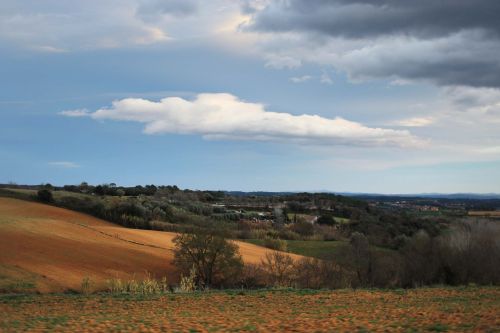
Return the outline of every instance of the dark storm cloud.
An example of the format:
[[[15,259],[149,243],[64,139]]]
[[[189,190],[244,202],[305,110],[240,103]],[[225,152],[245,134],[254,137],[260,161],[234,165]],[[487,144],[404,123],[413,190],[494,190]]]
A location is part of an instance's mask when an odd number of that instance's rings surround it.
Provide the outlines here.
[[[272,2],[261,11],[256,12],[251,28],[258,31],[273,31],[277,32],[292,31],[304,31],[315,32],[332,36],[339,36],[351,38],[361,38],[392,34],[406,34],[425,38],[442,36],[465,29],[482,29],[493,33],[498,36],[500,32],[500,1],[496,0],[290,0]],[[248,13],[252,7],[247,2],[243,7]]]
[[[259,0],[247,0],[242,7],[243,11],[251,15],[251,21],[246,25],[246,29],[257,32],[278,33],[287,32],[303,34],[308,42],[315,42],[324,56],[316,58],[318,62],[330,64],[345,71],[353,78],[391,78],[396,77],[413,80],[426,80],[441,85],[462,85],[480,87],[500,87],[500,0],[279,0],[263,3]],[[348,50],[335,47],[336,42],[328,43],[329,38],[333,41],[338,38],[357,43],[354,47]],[[309,61],[314,61],[314,53],[306,50]],[[286,50],[286,45],[282,45],[282,50]],[[284,54],[293,57],[297,54]]]

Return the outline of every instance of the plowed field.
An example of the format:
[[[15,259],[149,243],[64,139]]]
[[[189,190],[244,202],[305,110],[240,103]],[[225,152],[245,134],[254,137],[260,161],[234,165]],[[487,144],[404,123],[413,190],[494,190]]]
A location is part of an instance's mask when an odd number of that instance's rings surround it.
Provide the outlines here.
[[[178,277],[171,263],[173,259],[173,243],[174,233],[144,230],[127,229],[87,215],[47,205],[7,198],[0,198],[0,292],[58,292],[70,289],[79,290],[83,278],[88,277],[94,282],[96,288],[104,288],[105,280],[111,278],[119,278],[123,279],[140,278],[147,272],[158,278],[165,276],[174,283]],[[245,262],[258,263],[268,250],[262,247],[251,244],[237,242]]]
[[[234,332],[246,331],[267,332],[418,332],[423,331],[446,332],[498,332],[500,328],[500,288],[430,288],[401,291],[340,290],[331,292],[291,291],[219,292],[214,293],[170,294],[163,296],[141,298],[130,296],[93,295],[89,296],[67,295],[49,295],[21,297],[0,297],[0,331],[7,332],[28,331],[105,332]]]

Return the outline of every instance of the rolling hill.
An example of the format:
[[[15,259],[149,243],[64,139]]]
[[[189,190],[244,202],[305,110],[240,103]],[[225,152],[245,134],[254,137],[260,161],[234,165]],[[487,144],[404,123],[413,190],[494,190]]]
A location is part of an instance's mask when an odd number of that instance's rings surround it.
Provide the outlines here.
[[[95,282],[97,288],[103,288],[107,279],[114,278],[129,279],[134,277],[139,278],[148,272],[156,277],[168,276],[169,281],[176,281],[178,276],[172,262],[174,233],[146,230],[128,229],[87,215],[64,209],[32,202],[8,198],[0,198],[0,292],[36,291],[44,293],[79,289],[83,278],[88,277]],[[258,263],[268,250],[262,247],[247,243],[237,242],[245,263]]]

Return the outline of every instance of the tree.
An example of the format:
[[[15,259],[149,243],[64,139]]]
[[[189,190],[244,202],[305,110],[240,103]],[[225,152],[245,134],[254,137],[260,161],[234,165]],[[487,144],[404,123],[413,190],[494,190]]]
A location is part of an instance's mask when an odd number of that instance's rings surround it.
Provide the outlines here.
[[[317,220],[316,222],[317,224],[326,225],[332,226],[336,224],[336,222],[332,216],[328,215],[321,215]]]
[[[436,253],[438,249],[437,249],[435,240],[430,237],[426,231],[420,230],[412,236],[412,237],[400,251],[404,259],[404,275],[403,287],[413,287],[425,285],[428,285],[434,282],[438,272],[439,261],[439,255]]]
[[[294,261],[292,257],[286,254],[276,251],[268,252],[262,260],[261,265],[262,268],[266,274],[267,282],[270,286],[271,285],[278,287],[291,287],[294,279]]]
[[[356,274],[357,275],[358,283],[363,286],[366,286],[369,282],[372,267],[370,246],[367,238],[363,233],[354,232],[351,236],[350,243],[352,259],[352,263]]]
[[[47,203],[51,203],[54,201],[53,196],[51,191],[47,189],[42,189],[37,192],[37,197],[39,201]]]
[[[175,237],[173,241],[175,245],[174,254],[174,264],[180,269],[183,274],[187,274],[193,266],[196,271],[196,284],[199,288],[203,288],[216,285],[229,284],[234,284],[236,276],[241,272],[243,266],[243,262],[237,245],[232,242],[228,241],[223,237],[214,233],[194,233],[192,234],[181,234]]]
[[[100,196],[105,194],[105,190],[103,186],[101,185],[99,185],[94,188],[94,193],[98,195],[100,195]]]

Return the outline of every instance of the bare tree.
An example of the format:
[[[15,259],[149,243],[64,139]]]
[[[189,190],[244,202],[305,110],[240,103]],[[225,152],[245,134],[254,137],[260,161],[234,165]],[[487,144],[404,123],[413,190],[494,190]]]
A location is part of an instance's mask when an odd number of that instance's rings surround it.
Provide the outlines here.
[[[274,252],[267,253],[261,263],[261,265],[266,275],[267,280],[268,284],[278,287],[287,287],[291,286],[294,279],[293,275],[294,271],[294,260],[289,255],[276,251],[272,251]]]
[[[369,242],[366,236],[362,233],[354,232],[351,237],[350,241],[352,260],[352,264],[358,280],[358,284],[365,286],[369,284],[370,276],[372,268],[372,264],[370,246]]]
[[[196,283],[199,288],[204,288],[209,286],[227,284],[232,285],[243,266],[243,262],[237,245],[214,233],[195,233],[193,234],[181,234],[175,237],[173,241],[175,245],[174,254],[174,263],[182,272],[187,274],[193,266],[196,271]]]

